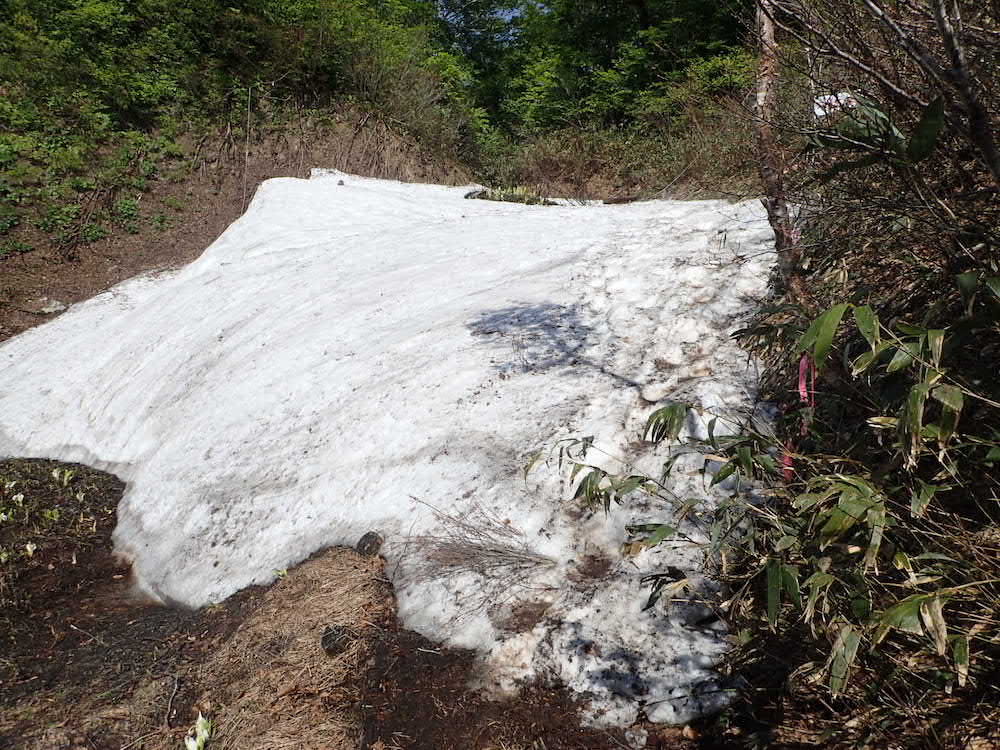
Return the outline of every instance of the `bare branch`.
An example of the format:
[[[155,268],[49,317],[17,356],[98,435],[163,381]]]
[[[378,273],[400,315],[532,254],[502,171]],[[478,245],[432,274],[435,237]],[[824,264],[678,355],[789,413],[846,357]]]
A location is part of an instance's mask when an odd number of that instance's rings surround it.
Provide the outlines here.
[[[948,77],[961,96],[968,114],[968,137],[979,150],[996,184],[1000,188],[1000,158],[993,138],[990,117],[978,96],[968,69],[965,53],[955,27],[961,23],[960,11],[957,2],[952,2],[951,17],[946,12],[942,0],[930,0],[935,17],[951,66]]]
[[[822,41],[824,47],[820,48],[788,25],[780,22],[772,14],[772,19],[781,30],[792,35],[804,44],[822,54],[832,55],[842,60],[861,72],[876,80],[889,91],[901,98],[923,107],[927,106],[927,101],[913,93],[902,88],[879,71],[863,62],[855,56],[844,50],[835,43],[831,36],[810,21],[801,13],[782,4],[781,9],[793,18],[814,37]],[[770,13],[770,9],[763,11]]]

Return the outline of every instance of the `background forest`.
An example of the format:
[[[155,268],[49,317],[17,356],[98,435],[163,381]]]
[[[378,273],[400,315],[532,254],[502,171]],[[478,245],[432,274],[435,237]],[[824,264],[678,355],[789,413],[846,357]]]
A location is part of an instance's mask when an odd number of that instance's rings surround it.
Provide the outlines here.
[[[723,119],[722,107],[704,103],[744,95],[752,81],[753,59],[743,47],[745,2],[719,3],[696,0],[659,0],[613,3],[390,0],[183,0],[10,0],[0,38],[0,255],[27,251],[43,237],[71,248],[123,228],[134,232],[140,225],[136,198],[157,176],[181,179],[185,160],[196,161],[198,140],[223,130],[233,140],[255,139],[305,112],[333,117],[352,109],[414,138],[436,157],[459,163],[490,185],[527,184],[593,197],[639,192],[671,179],[696,156],[691,120]],[[88,200],[96,190],[112,198],[93,211]],[[16,232],[23,221],[41,232]],[[663,146],[682,136],[684,148]]]

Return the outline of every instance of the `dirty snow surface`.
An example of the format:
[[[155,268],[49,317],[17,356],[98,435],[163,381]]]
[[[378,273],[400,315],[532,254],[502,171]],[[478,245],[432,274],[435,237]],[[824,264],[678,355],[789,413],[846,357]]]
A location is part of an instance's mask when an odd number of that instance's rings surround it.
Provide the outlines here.
[[[381,533],[404,624],[448,644],[481,650],[488,687],[506,691],[529,679],[557,680],[579,694],[595,723],[627,725],[639,718],[678,723],[719,705],[726,693],[712,671],[725,648],[724,633],[696,604],[663,600],[647,611],[643,575],[671,570],[697,578],[706,526],[695,512],[679,523],[686,537],[625,558],[626,524],[671,521],[670,508],[643,500],[589,510],[573,499],[566,469],[543,457],[524,478],[529,456],[566,438],[595,437],[589,460],[613,471],[634,465],[657,474],[666,453],[638,440],[646,415],[670,399],[681,399],[717,415],[745,412],[754,399],[753,367],[729,336],[766,288],[772,238],[758,203],[656,201],[626,205],[532,206],[464,199],[465,189],[380,181],[318,170],[311,179],[273,179],[262,184],[248,210],[195,262],[177,271],[133,279],[0,346],[0,456],[36,456],[83,462],[115,472],[129,483],[115,537],[118,551],[132,558],[140,586],[165,602],[200,605],[222,599],[248,584],[263,583],[324,546],[354,543],[370,529]],[[679,498],[709,498],[699,456],[683,456],[667,481]],[[704,418],[693,411],[685,431],[704,432]]]

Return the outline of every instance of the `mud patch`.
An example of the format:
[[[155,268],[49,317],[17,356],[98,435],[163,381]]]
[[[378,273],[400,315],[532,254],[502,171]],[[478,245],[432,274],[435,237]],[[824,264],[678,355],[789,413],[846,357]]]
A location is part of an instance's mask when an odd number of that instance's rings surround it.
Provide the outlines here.
[[[433,643],[409,630],[386,631],[375,644],[373,659],[363,689],[363,699],[365,708],[363,750],[402,748],[409,750],[484,750],[491,748],[566,750],[628,747],[621,730],[606,731],[580,727],[576,705],[559,689],[536,686],[526,687],[518,697],[509,701],[490,701],[469,685],[476,676],[474,652],[439,648]]]

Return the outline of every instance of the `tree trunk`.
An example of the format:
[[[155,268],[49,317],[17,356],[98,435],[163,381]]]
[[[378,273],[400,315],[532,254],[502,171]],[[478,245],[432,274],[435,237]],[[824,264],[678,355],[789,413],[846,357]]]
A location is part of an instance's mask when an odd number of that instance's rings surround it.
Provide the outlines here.
[[[755,114],[759,168],[766,196],[764,203],[774,234],[779,268],[783,281],[799,303],[808,306],[799,275],[800,253],[799,237],[794,225],[785,192],[784,175],[784,154],[775,134],[774,126],[778,116],[777,91],[779,76],[778,51],[771,0],[757,0],[757,31],[760,44],[760,57],[757,84]]]

